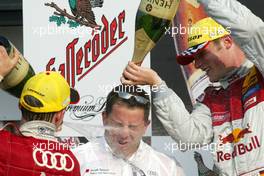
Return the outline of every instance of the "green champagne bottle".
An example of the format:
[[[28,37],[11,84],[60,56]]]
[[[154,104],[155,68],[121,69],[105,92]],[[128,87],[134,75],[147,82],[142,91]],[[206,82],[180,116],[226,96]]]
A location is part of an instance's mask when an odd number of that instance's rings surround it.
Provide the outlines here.
[[[170,25],[171,21],[174,17],[176,13],[180,0],[141,0],[136,16],[135,31],[136,29],[135,36],[134,52],[133,54],[132,61],[138,64],[141,64],[147,53],[155,46],[158,41],[162,36]]]
[[[14,96],[18,98],[19,98],[23,89],[24,85],[28,79],[35,75],[35,73],[33,69],[23,56],[22,54],[19,54],[19,58],[18,62],[15,66],[4,78],[0,84],[0,88],[1,88],[9,93]],[[15,47],[6,37],[0,36],[0,45],[4,46],[8,54],[11,59],[14,57],[14,50],[16,49]]]

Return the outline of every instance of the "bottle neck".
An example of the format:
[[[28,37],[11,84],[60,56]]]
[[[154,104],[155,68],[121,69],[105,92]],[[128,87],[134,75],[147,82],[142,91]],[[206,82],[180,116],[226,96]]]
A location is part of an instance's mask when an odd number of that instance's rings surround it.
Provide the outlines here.
[[[12,46],[12,45],[8,39],[2,36],[0,36],[0,45],[4,46],[8,54],[10,54]]]

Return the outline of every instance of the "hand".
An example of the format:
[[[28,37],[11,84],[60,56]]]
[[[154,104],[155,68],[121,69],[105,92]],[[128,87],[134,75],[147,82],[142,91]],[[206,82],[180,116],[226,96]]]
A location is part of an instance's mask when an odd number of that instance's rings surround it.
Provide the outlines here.
[[[124,68],[123,74],[120,80],[122,84],[133,85],[150,85],[152,86],[161,84],[162,81],[158,74],[153,70],[149,68],[147,68],[141,67],[132,62],[129,62],[125,69]]]
[[[17,63],[19,58],[19,54],[18,50],[15,49],[14,52],[14,57],[12,58],[9,57],[7,51],[6,53],[6,49],[2,46],[0,46],[0,76],[4,77],[5,76],[8,74]]]

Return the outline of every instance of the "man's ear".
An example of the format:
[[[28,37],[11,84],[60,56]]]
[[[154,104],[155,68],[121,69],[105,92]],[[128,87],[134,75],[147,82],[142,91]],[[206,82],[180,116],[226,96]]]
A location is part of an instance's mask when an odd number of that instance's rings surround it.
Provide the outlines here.
[[[146,122],[144,122],[145,126],[146,130],[150,124],[151,121],[149,120]]]
[[[61,111],[55,113],[53,119],[53,124],[55,124],[57,131],[60,131],[62,126],[64,116],[65,112],[65,110],[61,110]]]
[[[102,113],[102,117],[103,125],[107,125],[107,116],[108,116],[106,112],[104,110]]]
[[[225,36],[222,38],[222,39],[224,46],[226,49],[230,49],[233,45],[233,41],[234,42],[231,36],[229,35]]]

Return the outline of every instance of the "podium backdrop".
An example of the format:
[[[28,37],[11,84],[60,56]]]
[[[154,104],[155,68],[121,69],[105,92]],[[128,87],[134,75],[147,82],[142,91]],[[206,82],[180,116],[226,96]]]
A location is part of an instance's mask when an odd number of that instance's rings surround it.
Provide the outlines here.
[[[30,29],[22,29],[22,26],[0,26],[0,33],[8,37],[17,47],[23,53],[23,38],[24,40],[24,54],[29,61],[33,60],[37,61],[34,66],[40,69],[44,69],[47,63],[52,57],[56,57],[54,65],[56,65],[56,69],[62,64],[66,62],[66,44],[70,43],[73,39],[72,38],[68,39],[61,36],[57,38],[58,41],[63,40],[66,42],[59,47],[53,43],[49,43],[43,46],[41,43],[48,38],[34,41],[31,41],[30,45],[25,45],[26,36],[23,37],[23,30],[25,34]],[[169,87],[173,89],[184,101],[188,110],[191,110],[192,106],[187,90],[186,85],[178,83],[182,83],[185,81],[182,76],[181,70],[176,63],[175,56],[176,54],[173,40],[171,36],[167,35],[163,37],[163,38],[151,52],[151,67],[158,72],[161,77],[165,80]],[[198,175],[195,161],[193,159],[193,151],[181,152],[173,150],[174,142],[167,134],[159,121],[155,117],[155,113],[152,116],[152,124],[151,135],[148,137],[151,141],[153,147],[170,155],[177,158],[177,159],[184,168],[187,176],[194,176]],[[17,106],[17,99],[12,97],[0,90],[0,119],[3,120],[11,117],[18,119],[21,117]],[[44,21],[48,23],[49,19],[48,16],[52,16],[53,10],[52,8],[42,5],[47,2],[42,0],[37,2],[32,2],[32,6],[27,7],[31,9],[23,8],[24,13],[28,12],[31,16],[28,22],[24,21],[24,26],[34,18],[40,18],[41,10],[37,8],[41,3],[42,8],[48,11]],[[127,6],[123,6],[123,3],[131,3],[131,1],[114,1],[108,0],[113,4],[114,8],[105,8],[106,6],[99,8],[95,8],[96,18],[97,22],[101,24],[101,16],[100,12],[112,11],[113,15],[111,19],[109,15],[108,17],[109,21],[113,20],[114,14],[113,10],[117,10],[115,17]],[[96,75],[102,75],[97,79],[105,79],[100,77],[108,76],[112,85],[114,80],[118,83],[118,77],[109,77],[113,74],[106,71],[99,71],[99,68],[95,68],[95,71],[92,71],[79,81],[77,80],[75,87],[78,88],[79,84],[91,79],[93,81]],[[3,11],[1,8],[2,3],[12,3],[8,0],[4,0],[0,2],[0,20],[3,25],[7,24],[18,25],[13,22],[15,17],[20,17],[20,24],[22,24],[22,20],[21,16],[17,16],[11,17],[7,10]],[[241,2],[251,9],[257,15],[264,19],[264,14],[262,8],[264,4],[264,1],[253,1],[241,0]],[[127,56],[132,54],[132,45],[128,48],[128,43],[133,42],[132,37],[128,37],[127,41],[114,51],[113,54],[122,48],[126,48],[126,54],[124,58],[118,58],[121,59],[128,59],[120,64],[119,68],[124,67],[129,59]],[[109,57],[95,67],[102,67],[106,65],[114,70],[118,67],[111,64],[110,60],[113,61],[116,57],[113,59]],[[205,160],[205,164],[211,169],[212,165],[210,156],[208,152],[202,151],[202,155]],[[127,12],[135,15],[135,11],[139,2],[140,1],[136,0],[134,5],[130,5]],[[134,20],[131,16],[129,22],[126,18],[126,24],[130,31],[134,31]],[[82,47],[84,43],[81,38],[76,45],[77,50]],[[88,91],[90,86],[96,84],[96,81],[91,84],[84,83],[84,88]],[[28,51],[31,50],[35,53],[34,58],[29,58],[34,56],[27,56]],[[43,54],[42,50],[51,46],[54,48]],[[44,26],[43,22],[39,22],[39,25],[35,26],[36,27]],[[34,10],[38,11],[34,13],[29,13]],[[118,75],[123,70],[119,70]],[[90,38],[87,36],[86,41]],[[69,8],[65,6],[60,7]],[[45,62],[41,63],[43,59]],[[25,0],[26,3],[29,0]],[[50,23],[51,25],[55,23]]]

